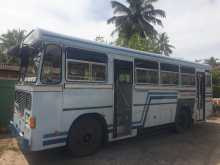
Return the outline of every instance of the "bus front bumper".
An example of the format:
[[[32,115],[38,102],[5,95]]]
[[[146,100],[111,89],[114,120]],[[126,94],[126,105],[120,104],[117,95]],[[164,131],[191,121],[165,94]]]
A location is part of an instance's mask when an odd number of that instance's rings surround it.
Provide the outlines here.
[[[30,151],[29,140],[25,138],[24,137],[23,133],[18,129],[20,128],[16,128],[13,122],[14,121],[10,121],[10,126],[9,124],[10,131],[13,137],[16,137],[17,140],[20,148],[21,148],[22,151]]]

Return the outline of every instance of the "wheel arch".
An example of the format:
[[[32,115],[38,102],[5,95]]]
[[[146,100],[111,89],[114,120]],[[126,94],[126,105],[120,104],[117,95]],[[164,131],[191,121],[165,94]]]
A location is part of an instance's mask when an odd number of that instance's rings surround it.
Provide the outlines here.
[[[84,118],[92,118],[98,120],[102,126],[104,135],[103,144],[108,141],[108,129],[106,120],[102,114],[98,113],[91,112],[93,113],[88,113],[82,114],[75,118],[71,125],[70,126],[68,132],[68,137],[70,133],[70,131],[71,129],[74,124],[78,121]]]
[[[179,99],[177,104],[176,115],[177,116],[180,111],[188,111],[191,115],[195,112],[193,112],[195,103],[195,99]]]
[[[189,117],[191,121],[189,125],[190,128],[194,122],[193,113],[194,113],[195,99],[191,99],[192,98],[188,99],[179,99],[178,101],[176,113],[175,120],[175,122],[179,114],[183,111],[184,111],[188,114],[188,118]]]

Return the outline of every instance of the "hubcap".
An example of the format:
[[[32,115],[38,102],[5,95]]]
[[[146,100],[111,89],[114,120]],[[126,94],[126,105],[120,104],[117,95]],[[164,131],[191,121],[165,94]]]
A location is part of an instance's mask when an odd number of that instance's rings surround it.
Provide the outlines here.
[[[83,138],[83,143],[87,144],[91,144],[90,143],[92,140],[92,135],[88,133],[84,135]]]

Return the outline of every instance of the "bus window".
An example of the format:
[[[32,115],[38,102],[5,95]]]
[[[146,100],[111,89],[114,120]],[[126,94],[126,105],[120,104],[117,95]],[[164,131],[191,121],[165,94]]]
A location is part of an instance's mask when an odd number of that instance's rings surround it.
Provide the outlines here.
[[[105,54],[88,51],[79,49],[71,48],[67,48],[67,55],[66,62],[67,68],[66,75],[67,81],[78,81],[97,82],[102,82],[106,81],[107,69],[107,57]]]
[[[70,61],[67,63],[68,71],[67,78],[71,80],[89,80],[89,64],[87,63],[78,62],[74,61]]]
[[[190,67],[183,66],[182,65],[180,69],[181,73],[181,85],[186,86],[195,86],[195,69]]]
[[[177,65],[162,63],[161,64],[161,84],[164,85],[176,85],[174,86],[178,85],[179,81],[179,66]]]
[[[106,66],[105,65],[97,64],[92,64],[92,80],[95,81],[105,81],[106,77]]]
[[[52,45],[47,45],[43,60],[43,63],[41,75],[41,82],[47,84],[56,84],[61,82],[61,74],[62,56],[62,51],[61,47],[60,47],[56,45],[50,44]]]
[[[139,84],[158,84],[159,76],[158,67],[158,63],[154,61],[150,61],[144,60],[135,59],[135,67],[136,79],[136,83]]]

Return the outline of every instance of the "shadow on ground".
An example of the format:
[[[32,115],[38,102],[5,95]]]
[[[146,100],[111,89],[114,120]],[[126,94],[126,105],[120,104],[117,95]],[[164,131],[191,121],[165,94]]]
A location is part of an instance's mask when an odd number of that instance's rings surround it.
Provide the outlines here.
[[[148,136],[140,137],[133,139],[121,141],[109,144],[103,148],[97,153],[93,155],[87,157],[79,158],[72,158],[65,149],[57,149],[40,152],[33,153],[29,154],[24,154],[27,161],[30,165],[87,165],[126,165],[136,165],[141,164],[158,165],[170,165],[174,164],[183,165],[202,165],[200,164],[209,165],[217,165],[220,161],[220,121],[218,124],[214,119],[212,122],[202,123],[195,125],[192,129],[187,132],[183,134],[176,134],[168,131],[158,134],[152,136]]]

